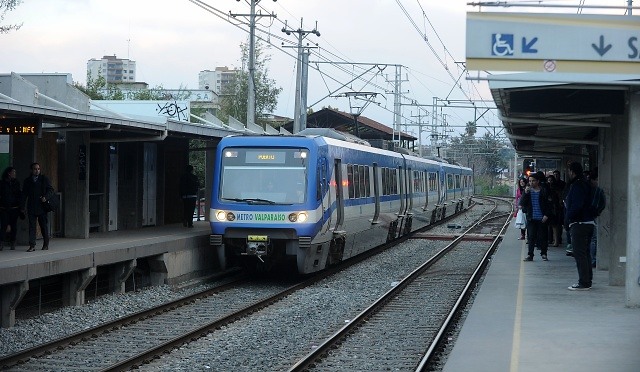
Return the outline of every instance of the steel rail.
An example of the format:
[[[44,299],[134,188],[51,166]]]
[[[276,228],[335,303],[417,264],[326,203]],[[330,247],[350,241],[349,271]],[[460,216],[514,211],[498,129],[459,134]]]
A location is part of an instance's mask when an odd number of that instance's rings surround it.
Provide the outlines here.
[[[397,296],[410,284],[444,256],[463,240],[465,236],[475,229],[479,225],[480,221],[490,215],[496,208],[495,204],[493,209],[480,218],[480,219],[432,257],[408,275],[396,285],[377,300],[370,306],[364,310],[343,327],[328,338],[313,351],[308,354],[293,365],[288,371],[291,372],[303,371],[309,368],[317,361],[323,358],[333,346],[337,344],[349,334],[386,305],[389,301]]]

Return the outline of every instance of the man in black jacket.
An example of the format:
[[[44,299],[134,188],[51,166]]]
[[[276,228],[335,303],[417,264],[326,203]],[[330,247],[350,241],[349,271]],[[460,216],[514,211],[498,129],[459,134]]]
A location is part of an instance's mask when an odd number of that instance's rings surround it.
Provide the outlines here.
[[[193,165],[187,165],[186,172],[180,177],[180,194],[183,201],[183,226],[191,228],[193,227],[193,216],[199,188],[199,181],[196,175],[193,174]]]
[[[582,166],[579,162],[574,162],[569,165],[569,191],[565,200],[565,213],[564,226],[570,233],[572,248],[577,267],[579,278],[579,282],[567,288],[570,290],[589,290],[592,285],[592,270],[590,250],[590,243],[595,225],[593,214],[589,211],[590,200],[589,200],[591,185],[584,179]]]
[[[528,255],[524,259],[524,261],[533,261],[535,245],[537,245],[541,252],[541,256],[542,260],[547,261],[548,239],[548,222],[553,213],[548,188],[541,185],[541,178],[544,178],[544,174],[541,176],[537,174],[531,174],[529,177],[529,186],[525,191],[519,202],[520,206],[527,217]]]
[[[42,250],[47,250],[49,245],[48,220],[48,216],[43,208],[42,203],[46,201],[53,196],[53,189],[47,177],[41,174],[41,168],[40,164],[36,162],[31,164],[31,175],[24,180],[23,185],[23,192],[26,199],[26,206],[29,222],[29,248],[26,252],[31,252],[35,250],[36,240],[36,221],[38,222],[42,236],[44,241]]]

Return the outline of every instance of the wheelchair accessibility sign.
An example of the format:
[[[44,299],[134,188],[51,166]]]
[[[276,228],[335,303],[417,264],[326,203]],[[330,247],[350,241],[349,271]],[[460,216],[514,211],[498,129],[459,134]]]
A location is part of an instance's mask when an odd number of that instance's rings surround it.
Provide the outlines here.
[[[492,35],[492,55],[499,56],[513,56],[514,52],[514,34],[507,34],[497,33]]]

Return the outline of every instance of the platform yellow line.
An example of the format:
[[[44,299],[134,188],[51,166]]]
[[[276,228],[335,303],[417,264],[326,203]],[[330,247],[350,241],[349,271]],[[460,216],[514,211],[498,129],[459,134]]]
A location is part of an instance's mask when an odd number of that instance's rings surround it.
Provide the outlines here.
[[[512,342],[512,347],[510,368],[510,372],[517,372],[519,367],[519,362],[521,334],[523,293],[524,277],[524,267],[525,269],[524,261],[520,260],[520,267],[517,298]],[[520,257],[524,257],[526,246],[525,240],[523,240]]]

